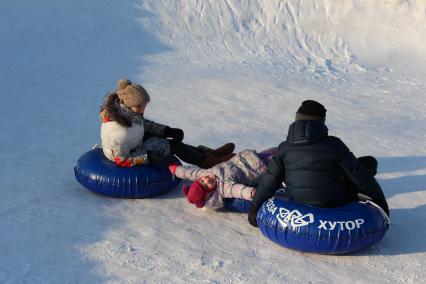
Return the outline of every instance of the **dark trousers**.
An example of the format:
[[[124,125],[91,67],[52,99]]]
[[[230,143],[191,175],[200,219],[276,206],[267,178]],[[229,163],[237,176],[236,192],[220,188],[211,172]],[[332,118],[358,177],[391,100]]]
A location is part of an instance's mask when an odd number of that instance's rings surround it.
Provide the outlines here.
[[[374,157],[370,156],[364,156],[358,158],[359,163],[374,177],[377,173],[378,162],[377,161]]]
[[[205,159],[205,155],[198,147],[194,147],[194,146],[186,144],[181,141],[173,139],[174,140],[169,140],[170,145],[171,153],[172,154],[176,155],[178,158],[187,163],[195,165],[200,167]]]
[[[377,173],[378,162],[377,161],[374,157],[370,156],[363,156],[363,157],[356,158],[361,165],[361,166],[365,168],[370,175],[374,177]],[[342,176],[343,187],[345,191],[352,193],[355,195],[358,193],[358,189],[355,184],[353,184],[349,178],[344,174]]]
[[[181,141],[174,139],[167,139],[169,143],[170,147],[170,155],[166,156],[160,155],[157,153],[150,153],[151,159],[157,164],[172,164],[175,160],[174,156],[175,154],[178,158],[187,163],[199,166],[204,162],[205,156],[199,148],[186,144]],[[147,132],[144,136],[143,142],[152,137],[158,137]]]

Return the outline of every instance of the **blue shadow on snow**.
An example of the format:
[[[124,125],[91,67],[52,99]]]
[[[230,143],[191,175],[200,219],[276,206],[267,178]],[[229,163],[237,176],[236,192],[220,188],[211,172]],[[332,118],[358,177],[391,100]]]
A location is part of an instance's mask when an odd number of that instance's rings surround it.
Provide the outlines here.
[[[426,252],[426,242],[423,240],[426,235],[426,227],[423,225],[426,224],[426,199],[424,204],[411,208],[390,208],[391,225],[389,230],[381,242],[369,249],[361,251],[354,255],[370,255],[374,254],[381,255],[396,255]],[[410,175],[408,174],[397,178],[383,179],[378,180],[387,199],[388,198],[403,194],[426,191],[426,175],[422,174],[418,175]],[[414,157],[389,157],[379,158],[379,173],[390,173],[407,172],[426,169],[426,156],[416,156]]]
[[[4,233],[0,239],[0,250],[7,261],[0,262],[0,282],[57,282],[87,283],[121,281],[102,267],[102,260],[86,250],[105,239],[106,233],[121,225],[121,216],[108,216],[105,209],[120,205],[121,200],[114,200],[90,194],[74,180],[73,167],[78,157],[99,140],[99,108],[107,91],[114,90],[117,79],[127,77],[134,80],[149,64],[146,55],[167,52],[169,48],[144,29],[141,20],[156,16],[135,5],[139,1],[53,1],[19,1],[5,0],[0,11],[0,34],[2,41],[0,48],[0,81],[7,96],[2,96],[3,132],[9,134],[0,138],[2,146],[1,157],[7,162],[8,175],[0,182],[0,186],[10,190],[0,191],[0,205],[2,218],[0,229]],[[24,177],[17,181],[15,175]]]

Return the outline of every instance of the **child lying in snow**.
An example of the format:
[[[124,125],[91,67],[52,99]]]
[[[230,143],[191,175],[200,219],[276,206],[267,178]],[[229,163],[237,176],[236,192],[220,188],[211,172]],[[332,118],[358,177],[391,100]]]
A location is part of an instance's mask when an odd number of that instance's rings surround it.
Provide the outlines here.
[[[237,154],[230,160],[219,164],[209,169],[201,169],[197,167],[193,167],[174,165],[169,166],[170,171],[179,178],[193,180],[191,186],[184,185],[182,189],[189,202],[195,204],[197,208],[201,208],[205,206],[214,208],[223,207],[223,198],[235,198],[251,200],[255,194],[255,188],[261,176],[266,170],[269,161],[275,153],[277,148],[272,148],[259,153],[253,150],[243,150]]]

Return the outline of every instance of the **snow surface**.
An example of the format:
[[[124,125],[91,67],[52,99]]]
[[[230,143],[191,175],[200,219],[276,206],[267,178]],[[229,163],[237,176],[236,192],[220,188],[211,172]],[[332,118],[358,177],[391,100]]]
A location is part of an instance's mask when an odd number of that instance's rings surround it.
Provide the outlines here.
[[[0,74],[2,109],[0,145],[0,283],[266,283],[392,282],[421,283],[426,282],[426,227],[426,12],[426,1],[366,0],[317,0],[307,1],[247,0],[137,1],[3,0],[0,5]],[[385,238],[373,247],[351,255],[329,256],[299,253],[275,245],[247,223],[246,215],[220,211],[199,210],[187,203],[178,189],[158,198],[141,200],[118,200],[91,194],[74,180],[73,167],[78,157],[99,141],[98,109],[107,91],[114,90],[116,79],[127,77],[146,86],[153,98],[146,115],[156,121],[185,129],[185,142],[217,146],[228,141],[236,142],[238,148],[265,149],[282,141],[301,101],[309,98],[319,100],[328,108],[327,121],[331,133],[342,138],[357,156],[371,154],[379,157],[380,171],[378,177],[390,204],[392,224]]]

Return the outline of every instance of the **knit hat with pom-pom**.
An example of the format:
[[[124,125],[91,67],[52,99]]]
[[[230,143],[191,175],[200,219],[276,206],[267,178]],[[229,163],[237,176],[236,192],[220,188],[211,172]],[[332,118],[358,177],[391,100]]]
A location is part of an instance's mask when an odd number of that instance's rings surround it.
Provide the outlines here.
[[[182,186],[182,191],[186,196],[189,203],[195,204],[197,208],[201,208],[204,207],[206,201],[207,195],[207,194],[212,192],[217,189],[209,190],[205,188],[204,188],[202,184],[197,180],[190,185],[191,186],[185,185]]]
[[[137,84],[133,84],[130,80],[126,79],[122,79],[117,82],[117,88],[118,88],[116,92],[120,100],[129,108],[137,106],[142,106],[147,104],[150,100],[149,94],[147,92],[142,86]]]

